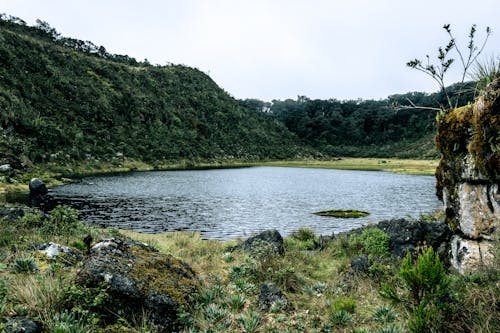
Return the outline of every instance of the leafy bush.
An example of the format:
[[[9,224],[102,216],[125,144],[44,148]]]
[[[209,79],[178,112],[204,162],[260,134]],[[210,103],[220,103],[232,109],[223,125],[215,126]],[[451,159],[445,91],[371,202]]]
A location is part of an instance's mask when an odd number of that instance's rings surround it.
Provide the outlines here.
[[[365,228],[360,235],[351,236],[350,242],[354,243],[358,243],[362,246],[367,255],[379,257],[387,256],[389,252],[389,236],[383,231],[377,228]]]

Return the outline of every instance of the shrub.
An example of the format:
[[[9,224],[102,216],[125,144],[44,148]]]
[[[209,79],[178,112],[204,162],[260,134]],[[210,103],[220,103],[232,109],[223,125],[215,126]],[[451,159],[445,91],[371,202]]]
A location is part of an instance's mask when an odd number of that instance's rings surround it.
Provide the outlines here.
[[[245,296],[241,294],[236,294],[229,296],[229,297],[227,302],[230,308],[234,310],[241,310],[245,306],[246,300]]]
[[[382,257],[388,255],[389,251],[389,236],[383,231],[377,228],[365,228],[360,235],[355,235],[351,237],[350,241],[354,243],[359,243],[367,254],[371,256]]]
[[[441,262],[438,255],[434,252],[432,248],[424,248],[414,263],[409,252],[401,265],[399,275],[402,279],[405,286],[409,293],[409,301],[411,302],[412,316],[409,322],[409,327],[411,331],[416,333],[431,332],[433,328],[439,331],[442,324],[441,312],[447,304],[443,301],[444,296],[448,294],[449,285],[450,281]]]
[[[63,206],[58,206],[52,210],[49,217],[47,221],[44,222],[41,228],[41,232],[46,235],[58,235],[71,233],[82,226],[78,220],[78,211],[72,208]]]

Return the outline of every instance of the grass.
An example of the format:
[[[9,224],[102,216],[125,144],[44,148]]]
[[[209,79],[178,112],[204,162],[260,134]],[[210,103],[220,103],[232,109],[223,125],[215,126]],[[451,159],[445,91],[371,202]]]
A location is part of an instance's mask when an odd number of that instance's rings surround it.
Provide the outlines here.
[[[170,253],[188,263],[197,272],[200,288],[193,306],[179,317],[185,325],[184,332],[407,332],[411,313],[404,302],[391,304],[380,292],[384,284],[392,283],[400,292],[405,284],[397,278],[402,259],[388,257],[385,247],[380,247],[381,236],[368,231],[358,237],[338,237],[320,251],[308,247],[318,236],[303,227],[285,240],[285,256],[265,256],[256,259],[244,253],[230,251],[237,241],[224,242],[201,239],[200,234],[191,232],[178,232],[159,234],[141,234],[133,232],[78,227],[69,232],[63,228],[57,232],[45,233],[40,226],[41,216],[32,214],[17,222],[15,232],[11,230],[12,222],[0,220],[0,264],[0,317],[5,318],[16,315],[24,315],[41,321],[48,331],[84,331],[100,333],[105,331],[98,312],[100,302],[95,301],[107,296],[103,291],[78,289],[72,282],[79,266],[56,265],[44,258],[39,252],[31,250],[35,245],[52,241],[65,245],[77,244],[89,231],[96,241],[119,233],[154,246],[160,251]],[[498,309],[493,307],[500,291],[498,268],[465,277],[447,272],[452,281],[454,299],[450,304],[449,327],[455,332],[498,332]],[[281,301],[275,303],[268,311],[260,309],[258,300],[262,282],[274,282],[284,292],[290,306]],[[354,274],[350,267],[352,259],[362,253],[368,253],[374,264],[383,259],[384,268],[376,273]],[[17,259],[32,256],[39,262],[39,269],[27,274],[17,274],[10,269]],[[137,313],[137,318],[118,323],[130,332],[155,331],[147,327],[147,313]],[[55,219],[64,224],[73,225],[72,212],[61,209],[51,217],[46,218],[45,222]]]
[[[313,214],[321,216],[333,217],[340,218],[358,218],[367,216],[370,214],[367,212],[355,210],[340,210],[336,209],[338,210],[329,210],[321,211],[313,213]]]

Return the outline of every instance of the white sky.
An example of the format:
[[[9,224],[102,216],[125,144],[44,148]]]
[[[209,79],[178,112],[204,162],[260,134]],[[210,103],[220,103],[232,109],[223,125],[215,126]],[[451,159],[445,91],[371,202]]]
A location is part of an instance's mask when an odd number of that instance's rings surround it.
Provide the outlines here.
[[[155,64],[177,63],[195,67],[207,73],[223,88],[237,98],[257,98],[265,100],[295,98],[299,95],[324,99],[384,98],[391,94],[412,91],[437,92],[438,86],[424,74],[406,67],[406,62],[417,57],[423,59],[426,54],[436,55],[437,48],[449,41],[442,25],[449,22],[459,42],[465,49],[470,26],[475,22],[478,26],[478,37],[483,37],[487,25],[493,30],[484,55],[500,55],[500,0],[266,0],[54,0],[0,0],[0,12],[19,17],[32,26],[37,18],[46,21],[64,36],[93,41],[95,45],[104,45],[109,53],[126,54],[140,60],[146,59]],[[456,76],[450,78],[448,84],[459,80]]]

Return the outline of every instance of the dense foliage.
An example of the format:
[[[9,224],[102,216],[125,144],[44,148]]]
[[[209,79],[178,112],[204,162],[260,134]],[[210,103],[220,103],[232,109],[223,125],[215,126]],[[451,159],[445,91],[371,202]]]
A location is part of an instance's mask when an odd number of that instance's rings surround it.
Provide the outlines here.
[[[267,118],[239,105],[237,101],[221,89],[206,75],[199,70],[179,65],[153,66],[146,62],[140,63],[131,58],[108,54],[103,47],[98,47],[89,42],[60,37],[48,24],[39,21],[37,27],[26,26],[21,20],[2,16],[0,22],[0,124],[1,128],[0,155],[13,158],[23,156],[34,162],[54,160],[110,159],[117,156],[135,158],[148,161],[232,159],[291,158],[303,149],[297,147],[298,140],[279,122]]]
[[[435,118],[440,105],[446,104],[446,96],[443,92],[432,94],[414,92],[410,93],[393,95],[384,100],[353,100],[341,101],[332,99],[328,100],[313,100],[300,95],[297,100],[273,101],[272,105],[254,100],[242,101],[244,105],[280,120],[306,144],[310,145],[326,153],[335,155],[361,157],[437,157],[437,152],[432,144],[432,137],[435,132]],[[447,92],[457,96],[460,91],[459,106],[474,100],[474,87],[473,83],[453,85],[447,88]],[[411,103],[420,107],[433,108],[437,110],[400,107]]]

